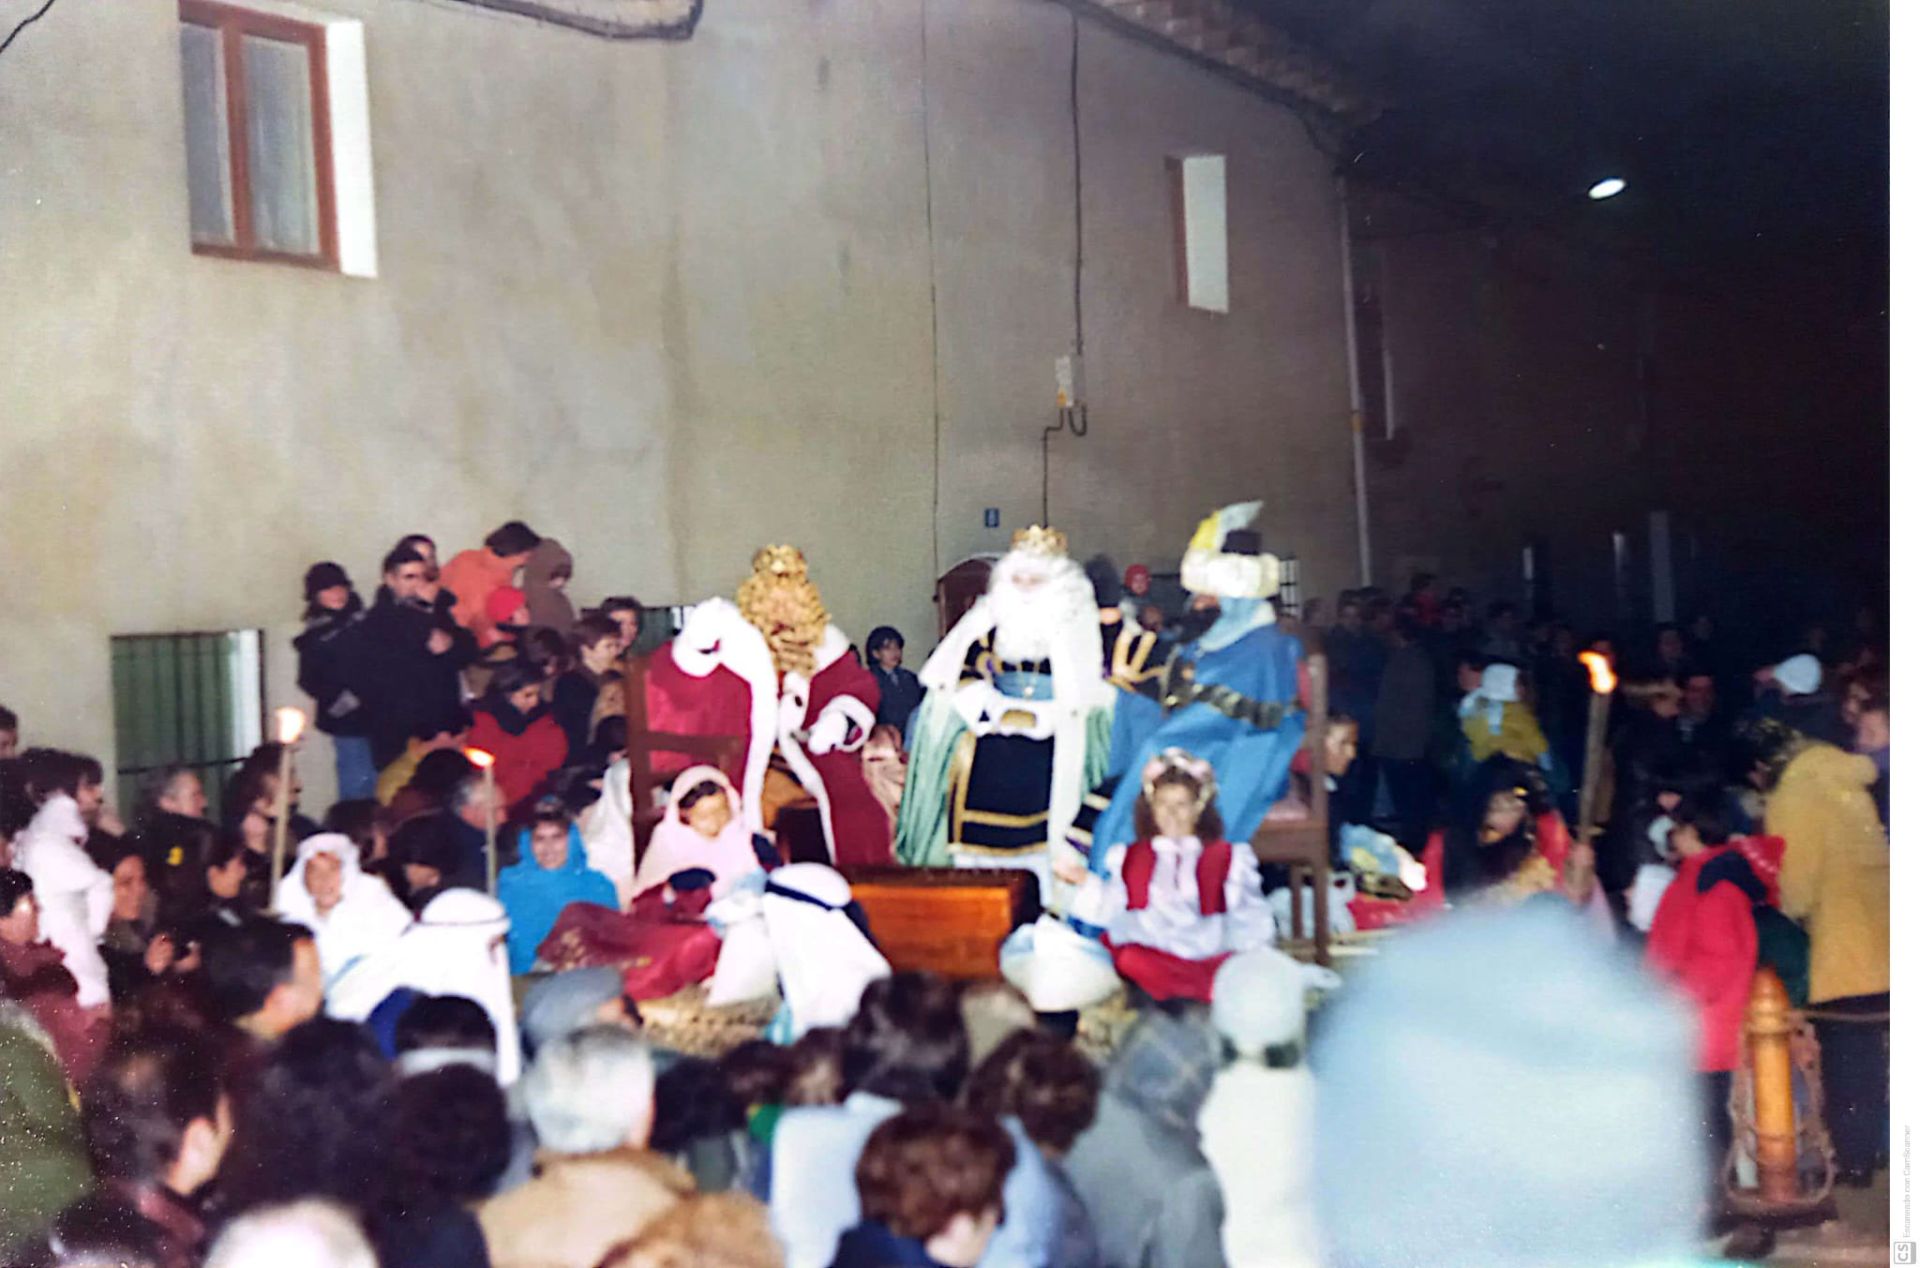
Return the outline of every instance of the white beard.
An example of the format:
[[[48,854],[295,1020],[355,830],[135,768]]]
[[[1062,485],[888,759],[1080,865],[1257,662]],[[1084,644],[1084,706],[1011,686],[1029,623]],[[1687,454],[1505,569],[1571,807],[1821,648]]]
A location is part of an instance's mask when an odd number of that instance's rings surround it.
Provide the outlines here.
[[[1091,585],[1078,563],[1063,557],[1039,557],[1016,551],[995,564],[985,600],[994,619],[993,651],[1006,663],[1035,662],[1052,658],[1069,631],[1078,625],[1097,626],[1098,614]],[[1026,588],[1015,584],[1015,578],[1043,578],[1038,586]]]

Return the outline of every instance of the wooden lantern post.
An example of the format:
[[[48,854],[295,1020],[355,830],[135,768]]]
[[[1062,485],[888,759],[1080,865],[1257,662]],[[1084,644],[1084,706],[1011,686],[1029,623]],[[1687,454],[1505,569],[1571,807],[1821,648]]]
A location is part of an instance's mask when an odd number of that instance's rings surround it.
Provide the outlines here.
[[[479,748],[465,748],[464,755],[483,772],[486,823],[486,857],[488,894],[497,897],[498,875],[497,848],[497,797],[494,776],[495,756]]]
[[[283,707],[275,711],[276,738],[280,746],[276,787],[269,896],[269,907],[277,911],[277,896],[284,869],[289,825],[293,751],[304,730],[306,718],[299,708]]]
[[[1745,1022],[1752,1067],[1756,1161],[1761,1199],[1767,1203],[1794,1204],[1802,1199],[1797,1170],[1797,1137],[1792,1085],[1793,1060],[1790,1043],[1794,1028],[1787,993],[1776,972],[1763,966],[1754,974]]]

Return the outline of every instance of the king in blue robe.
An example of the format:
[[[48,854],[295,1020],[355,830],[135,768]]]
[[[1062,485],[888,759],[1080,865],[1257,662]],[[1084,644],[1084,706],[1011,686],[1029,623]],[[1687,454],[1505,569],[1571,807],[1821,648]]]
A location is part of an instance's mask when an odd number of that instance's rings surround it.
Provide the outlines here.
[[[1173,655],[1161,689],[1117,692],[1108,776],[1099,792],[1088,798],[1074,837],[1088,852],[1088,865],[1101,875],[1109,849],[1134,840],[1133,801],[1114,792],[1139,788],[1146,765],[1156,754],[1177,747],[1211,763],[1218,781],[1217,805],[1229,842],[1248,842],[1270,806],[1287,792],[1290,765],[1303,738],[1308,720],[1298,701],[1299,641],[1278,628],[1269,597],[1278,587],[1278,559],[1259,552],[1258,537],[1244,528],[1258,512],[1258,502],[1228,507],[1201,525],[1182,563],[1182,581],[1191,591],[1218,596],[1221,615],[1203,634]]]

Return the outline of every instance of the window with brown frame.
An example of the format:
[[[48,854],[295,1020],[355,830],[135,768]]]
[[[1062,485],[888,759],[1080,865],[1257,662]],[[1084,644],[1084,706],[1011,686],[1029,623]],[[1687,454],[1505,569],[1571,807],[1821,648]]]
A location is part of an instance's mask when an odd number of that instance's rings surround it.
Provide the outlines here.
[[[180,43],[192,245],[195,252],[232,258],[269,260],[330,269],[339,267],[330,145],[325,28],[210,0],[179,0]]]

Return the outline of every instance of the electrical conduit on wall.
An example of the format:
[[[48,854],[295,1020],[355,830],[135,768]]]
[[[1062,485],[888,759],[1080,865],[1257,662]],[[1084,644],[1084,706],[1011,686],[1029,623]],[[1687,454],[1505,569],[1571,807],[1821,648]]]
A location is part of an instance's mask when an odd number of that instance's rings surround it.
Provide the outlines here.
[[[508,0],[449,0],[456,3],[507,13],[606,39],[621,40],[682,40],[691,38],[703,12],[704,0]]]

